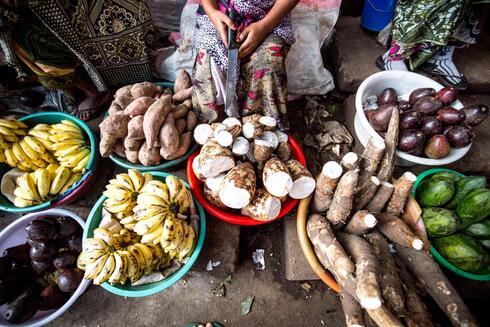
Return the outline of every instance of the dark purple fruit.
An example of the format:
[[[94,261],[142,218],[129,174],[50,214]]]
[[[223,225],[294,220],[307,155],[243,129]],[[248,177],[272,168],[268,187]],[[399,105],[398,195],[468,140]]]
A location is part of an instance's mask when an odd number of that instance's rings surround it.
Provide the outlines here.
[[[18,298],[13,302],[8,304],[7,308],[4,315],[5,320],[11,323],[21,323],[26,321],[33,317],[38,310],[40,306],[41,302],[41,296],[33,294],[35,295],[22,296]]]
[[[392,104],[389,104],[378,107],[369,117],[370,117],[369,121],[371,125],[376,131],[380,132],[384,132],[388,129],[389,121],[391,117],[392,113],[392,110],[397,107],[396,106]]]
[[[56,270],[55,269],[55,268],[50,260],[46,261],[33,261],[35,260],[31,261],[31,266],[34,271],[39,274],[42,274]]]
[[[20,264],[29,264],[30,260],[30,258],[29,254],[30,248],[29,244],[25,243],[26,244],[23,244],[8,248],[3,252],[3,256],[8,256],[11,260],[16,262]]]
[[[41,299],[41,303],[40,310],[49,310],[56,309],[60,307],[65,303],[69,296],[68,294],[61,291],[56,284],[47,286],[40,294],[42,301]]]
[[[436,97],[440,99],[442,101],[443,105],[449,105],[456,101],[458,97],[458,90],[452,87],[444,87],[437,92]]]
[[[451,147],[456,148],[461,148],[471,144],[474,137],[474,134],[471,128],[465,126],[461,126],[455,125],[457,126],[452,126],[447,131],[445,135]]]
[[[57,234],[54,239],[65,239],[79,231],[80,225],[73,219],[69,217],[58,217],[56,218],[57,230]]]
[[[8,257],[0,257],[0,280],[1,280],[7,277],[11,272],[11,259]]]
[[[82,253],[82,238],[81,234],[75,234],[77,235],[70,236],[67,240],[67,244],[69,251],[74,252],[72,253],[79,254],[81,251]]]
[[[83,274],[77,269],[68,269],[66,270],[62,270],[58,272],[56,279],[57,284],[60,290],[64,292],[70,293],[75,291],[78,287],[83,278]]]
[[[456,108],[450,107],[446,107],[439,110],[436,115],[436,118],[443,123],[447,125],[452,125],[459,124],[464,121],[465,117],[465,115],[464,111],[455,109]]]
[[[411,129],[409,130],[405,130],[400,132],[399,140],[397,149],[403,152],[410,152],[414,150],[422,144],[423,144],[425,140],[425,136],[422,132],[418,130]]]
[[[400,130],[413,129],[417,128],[420,125],[421,121],[421,116],[419,112],[415,111],[411,111],[411,112],[402,113],[400,116],[400,120],[399,124]]]
[[[420,129],[424,134],[427,138],[431,137],[434,135],[439,134],[443,131],[443,126],[441,122],[434,116],[426,116],[424,117],[423,117],[421,122]]]
[[[29,223],[26,227],[26,231],[28,238],[34,241],[49,241],[54,237],[56,233],[56,229],[54,223],[50,221],[46,220],[34,220]]]
[[[409,102],[404,100],[399,100],[401,101],[398,101],[397,105],[400,111],[404,112],[408,111],[413,108],[412,107]]]
[[[392,104],[397,102],[397,95],[396,91],[392,88],[385,88],[378,96],[377,101],[380,106],[387,104]]]
[[[53,260],[53,264],[56,269],[61,270],[75,267],[76,265],[77,259],[77,255],[73,253],[66,251],[62,253],[57,257],[57,258]]]
[[[32,271],[30,260],[28,264],[21,264],[14,261],[12,261],[11,268],[11,276],[16,276],[28,278],[31,275]]]
[[[436,93],[434,89],[430,88],[420,88],[413,91],[412,92],[409,97],[409,103],[413,106],[420,98],[428,96],[433,97],[437,94]]]
[[[19,294],[23,291],[23,287],[25,280],[18,276],[13,276],[0,281],[0,305],[2,305],[10,302],[17,298]]]
[[[443,104],[442,103],[438,98],[427,96],[428,97],[423,97],[418,100],[414,105],[413,108],[414,110],[419,112],[423,115],[430,115],[435,114],[438,110],[442,108]]]
[[[47,261],[54,258],[57,254],[58,253],[58,249],[56,245],[52,242],[48,243],[38,242],[40,243],[36,243],[31,247],[30,252],[30,258],[35,261]]]
[[[475,105],[467,107],[466,107],[462,109],[465,113],[466,117],[464,124],[470,126],[475,126],[479,124],[486,119],[489,113],[489,109],[487,106],[483,105]]]
[[[424,152],[427,157],[433,159],[440,159],[446,157],[450,152],[451,147],[448,141],[444,135],[437,134],[431,137],[426,144]]]
[[[425,143],[419,143],[421,144],[414,149],[406,153],[412,154],[410,155],[420,156],[424,156]]]

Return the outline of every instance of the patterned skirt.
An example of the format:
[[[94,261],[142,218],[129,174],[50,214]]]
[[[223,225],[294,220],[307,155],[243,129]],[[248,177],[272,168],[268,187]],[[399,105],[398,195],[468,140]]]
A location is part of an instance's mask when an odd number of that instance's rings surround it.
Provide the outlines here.
[[[284,130],[289,130],[287,114],[287,81],[285,65],[285,61],[289,46],[283,39],[271,33],[262,43],[247,59],[240,62],[240,79],[237,86],[238,103],[243,117],[257,113],[270,116],[276,119],[280,128]],[[192,97],[193,105],[199,116],[201,122],[214,122],[223,118],[224,114],[221,91],[219,85],[223,85],[226,81],[220,72],[216,72],[212,57],[206,49],[198,49],[192,76],[194,87]]]

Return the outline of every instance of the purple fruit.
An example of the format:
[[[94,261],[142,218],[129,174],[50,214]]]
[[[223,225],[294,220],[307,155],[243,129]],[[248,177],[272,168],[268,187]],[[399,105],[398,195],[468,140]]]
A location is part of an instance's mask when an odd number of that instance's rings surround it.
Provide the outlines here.
[[[436,93],[434,89],[432,88],[420,88],[413,91],[412,92],[409,97],[409,103],[413,106],[420,98],[428,96],[432,97],[436,95]]]
[[[385,132],[388,128],[389,122],[391,117],[392,111],[396,106],[392,104],[387,104],[382,106],[381,106],[372,113],[368,116],[369,121],[371,125],[376,131],[381,132]]]
[[[411,129],[407,130],[401,131],[399,138],[398,147],[397,147],[399,151],[406,152],[410,152],[414,150],[424,143],[425,139],[424,135],[421,131],[413,129]]]
[[[472,106],[466,107],[461,110],[465,112],[466,118],[463,124],[470,126],[475,126],[479,124],[484,121],[487,117],[489,112],[489,108],[487,106],[483,105],[474,105]]]
[[[474,134],[471,128],[466,126],[458,126],[456,125],[447,130],[445,135],[451,147],[456,148],[461,148],[471,144],[474,137]]]
[[[450,152],[451,147],[448,141],[444,135],[435,135],[430,138],[426,144],[424,151],[427,157],[433,159],[440,159],[446,157]]]
[[[436,118],[443,123],[447,125],[453,125],[458,124],[464,121],[465,119],[465,114],[463,110],[458,110],[452,107],[446,107],[437,111]]]
[[[388,104],[392,104],[397,102],[397,95],[396,91],[392,88],[386,88],[378,95],[377,99],[378,105],[382,106],[383,105]]]
[[[413,129],[417,128],[420,124],[421,120],[421,116],[419,112],[413,111],[409,112],[405,112],[400,115],[400,120],[399,127],[400,125],[400,130]]]
[[[432,116],[426,116],[422,118],[420,129],[424,134],[424,135],[428,138],[434,135],[439,134],[441,133],[443,129],[443,125],[442,124],[436,117]]]
[[[68,269],[59,271],[56,277],[56,281],[58,286],[61,291],[69,293],[74,292],[78,287],[83,278],[83,273],[76,269]]]
[[[430,115],[435,114],[438,110],[442,108],[443,105],[440,99],[433,97],[427,96],[421,98],[414,104],[413,108],[414,110],[419,112],[423,115]]]
[[[399,100],[401,101],[398,101],[397,105],[400,111],[404,112],[408,111],[412,109],[412,107],[409,102],[404,100]]]
[[[449,105],[455,101],[458,97],[458,90],[452,87],[445,87],[443,88],[437,92],[436,97],[440,99],[444,105]]]

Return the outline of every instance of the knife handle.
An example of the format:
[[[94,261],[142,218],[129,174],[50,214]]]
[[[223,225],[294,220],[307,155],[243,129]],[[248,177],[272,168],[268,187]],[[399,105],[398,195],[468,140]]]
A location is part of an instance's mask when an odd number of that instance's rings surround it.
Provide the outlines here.
[[[234,49],[238,48],[238,45],[236,41],[237,33],[237,31],[230,28],[228,28],[228,49]],[[236,25],[237,21],[238,15],[236,11],[233,7],[230,7],[228,16]]]

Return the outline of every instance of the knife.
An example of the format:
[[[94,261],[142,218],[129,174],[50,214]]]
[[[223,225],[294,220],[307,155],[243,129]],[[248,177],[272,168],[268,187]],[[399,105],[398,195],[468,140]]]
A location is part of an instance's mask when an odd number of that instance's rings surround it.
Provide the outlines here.
[[[236,41],[236,32],[230,28],[228,28],[228,65],[226,82],[225,95],[225,112],[228,117],[240,117],[237,100],[236,91],[237,80],[238,60],[238,54],[239,46]],[[236,12],[232,7],[229,11],[229,16],[232,21],[236,23],[238,16]]]

